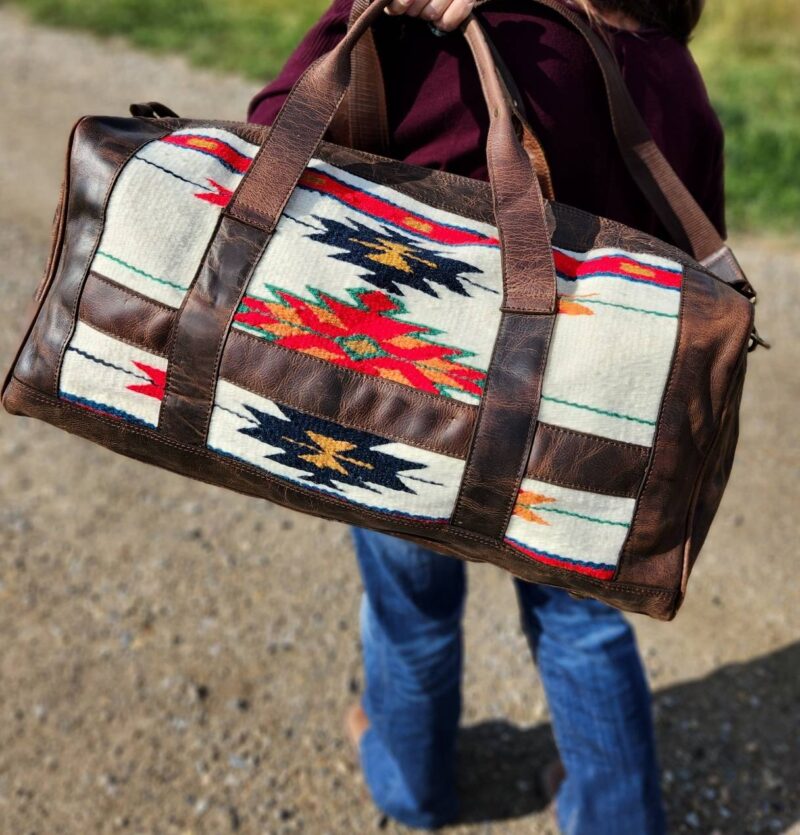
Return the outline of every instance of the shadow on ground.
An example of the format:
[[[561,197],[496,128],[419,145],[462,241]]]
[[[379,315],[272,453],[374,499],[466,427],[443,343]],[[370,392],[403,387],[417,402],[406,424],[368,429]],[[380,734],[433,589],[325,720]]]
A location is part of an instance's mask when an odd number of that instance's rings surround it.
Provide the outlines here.
[[[705,678],[661,690],[654,699],[667,805],[673,832],[781,832],[800,820],[800,685],[800,642],[746,663],[724,666]],[[462,798],[462,823],[488,822],[523,817],[542,810],[545,804],[535,775],[556,753],[550,725],[521,728],[503,721],[488,721],[464,729],[460,741],[460,791]]]

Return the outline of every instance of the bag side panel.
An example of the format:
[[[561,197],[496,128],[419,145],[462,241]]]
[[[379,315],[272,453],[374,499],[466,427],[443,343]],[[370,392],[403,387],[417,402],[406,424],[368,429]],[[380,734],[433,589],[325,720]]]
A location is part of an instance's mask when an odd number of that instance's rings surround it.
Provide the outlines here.
[[[50,395],[57,394],[61,359],[74,327],[81,290],[101,233],[106,204],[117,175],[127,159],[139,148],[161,135],[164,131],[155,125],[128,119],[102,119],[86,118],[75,128],[70,164],[69,186],[63,247],[52,285],[47,289],[33,326],[13,370],[14,376],[34,389]]]
[[[734,290],[698,270],[687,269],[684,282],[684,295],[680,335],[672,371],[662,406],[650,466],[639,496],[630,532],[622,552],[616,579],[623,582],[679,589],[681,582],[688,520],[699,478],[718,433],[731,388],[737,381],[737,371],[747,347],[753,319],[753,306]]]
[[[746,368],[746,354],[743,358],[732,387],[730,398],[723,417],[718,436],[711,451],[698,486],[696,497],[692,510],[684,557],[684,565],[681,583],[681,594],[685,594],[688,579],[705,541],[714,517],[718,509],[732,470],[739,432],[739,414]]]

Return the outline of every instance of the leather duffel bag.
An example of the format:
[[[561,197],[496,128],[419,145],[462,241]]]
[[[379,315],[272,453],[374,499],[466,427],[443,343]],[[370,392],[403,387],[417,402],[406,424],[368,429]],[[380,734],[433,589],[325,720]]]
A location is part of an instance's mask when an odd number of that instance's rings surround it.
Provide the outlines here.
[[[476,18],[464,27],[492,119],[486,151],[491,184],[409,165],[322,141],[348,89],[354,47],[389,1],[377,0],[360,15],[341,43],[302,75],[272,127],[179,119],[161,106],[134,107],[133,118],[86,117],[73,129],[51,260],[36,296],[31,322],[3,387],[2,402],[11,413],[35,417],[139,460],[315,515],[406,537],[463,559],[494,563],[529,581],[546,583],[663,619],[673,617],[729,475],[737,437],[739,404],[753,325],[752,292],[727,247],[652,145],[640,150],[663,212],[682,224],[692,255],[644,234],[544,198],[532,161],[531,144]]]

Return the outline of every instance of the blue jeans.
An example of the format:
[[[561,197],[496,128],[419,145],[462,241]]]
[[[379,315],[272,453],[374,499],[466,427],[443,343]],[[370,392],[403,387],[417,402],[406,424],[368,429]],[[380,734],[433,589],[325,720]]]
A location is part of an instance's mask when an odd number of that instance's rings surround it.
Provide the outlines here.
[[[433,828],[453,821],[458,815],[455,770],[455,750],[461,704],[462,642],[461,620],[466,589],[465,564],[401,539],[359,529],[352,530],[365,590],[360,613],[366,683],[362,703],[371,725],[362,740],[360,753],[365,779],[375,802],[386,814],[412,827]],[[665,831],[651,714],[650,695],[631,628],[620,613],[600,602],[574,599],[562,590],[515,581],[522,621],[548,699],[556,742],[567,774],[557,797],[558,824],[566,835],[657,835]]]

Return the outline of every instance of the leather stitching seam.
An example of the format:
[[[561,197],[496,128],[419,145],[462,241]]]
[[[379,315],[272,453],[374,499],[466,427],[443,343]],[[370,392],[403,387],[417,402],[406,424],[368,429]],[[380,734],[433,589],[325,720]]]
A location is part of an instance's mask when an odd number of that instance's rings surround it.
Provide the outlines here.
[[[412,399],[423,398],[431,400],[435,404],[456,410],[450,421],[459,418],[458,412],[463,409],[477,412],[480,406],[462,401],[458,401],[454,404],[449,403],[455,398],[448,398],[442,395],[433,395],[403,384],[397,383],[375,376],[333,364],[309,354],[304,354],[277,344],[268,342],[239,328],[234,328],[236,335],[253,341],[272,350],[282,351],[291,356],[295,356],[299,353],[307,360],[334,370],[360,382],[368,382],[372,385],[385,389],[394,393],[398,396],[406,396]]]
[[[272,234],[267,234],[259,247],[257,255],[250,263],[246,274],[242,281],[241,287],[236,299],[230,309],[227,322],[220,334],[214,361],[212,373],[210,377],[210,385],[206,392],[206,403],[205,416],[202,422],[202,435],[203,443],[206,443],[211,413],[213,409],[217,382],[219,375],[220,362],[231,327],[232,320],[244,294],[248,287],[253,274],[260,263],[272,238]]]
[[[604,438],[593,434],[551,424],[544,422],[540,422],[541,426],[546,426],[549,431],[572,437],[582,437],[592,441],[597,446],[612,446],[635,451],[642,457],[648,456],[651,448],[646,446],[608,438]]]
[[[529,425],[521,460],[518,465],[508,503],[502,520],[501,537],[505,536],[513,509],[516,503],[521,483],[525,475],[535,434],[538,424],[537,418],[541,397],[541,393],[543,384],[544,372],[549,354],[549,348],[552,337],[555,321],[555,315],[549,317],[549,325],[540,360],[540,371],[537,376],[537,388],[533,395],[532,413],[529,417]]]
[[[146,346],[127,337],[121,336],[112,329],[105,326],[101,326],[93,320],[91,316],[86,316],[85,305],[80,303],[78,311],[78,316],[77,321],[87,325],[93,329],[98,331],[117,341],[122,342],[136,349],[146,351],[162,358],[167,359],[167,354],[162,350],[155,350],[150,346]]]
[[[684,270],[682,283],[679,319],[679,330],[677,334],[672,356],[670,372],[659,409],[658,418],[646,471],[641,487],[637,496],[634,512],[628,532],[620,550],[614,576],[616,578],[620,572],[623,560],[629,557],[629,547],[632,533],[635,529],[641,513],[642,497],[646,494],[651,478],[656,456],[658,452],[660,438],[663,433],[664,422],[663,417],[666,405],[669,401],[677,374],[679,349],[686,336],[685,328],[687,299],[685,284],[686,275]]]
[[[164,389],[164,394],[161,410],[159,414],[159,425],[161,425],[165,411],[171,415],[173,409],[172,405],[168,405],[173,398],[177,396],[174,390],[174,370],[177,363],[174,356],[176,343],[180,329],[181,321],[189,301],[207,263],[210,252],[218,236],[225,217],[224,213],[220,213],[218,217],[212,234],[207,244],[192,280],[185,293],[171,326],[167,350],[168,363]]]
[[[264,397],[280,405],[329,421],[349,426],[415,447],[437,453],[456,460],[466,460],[460,456],[453,455],[451,451],[446,451],[439,447],[405,437],[369,426],[366,421],[359,422],[354,420],[343,422],[337,419],[332,419],[330,414],[325,414],[312,408],[300,407],[290,402],[286,402],[289,398],[278,398],[273,395],[266,395],[236,381],[230,380],[221,375],[220,378],[257,396]]]
[[[93,270],[89,270],[89,277],[97,281],[107,285],[116,292],[127,295],[148,305],[160,308],[166,312],[177,315],[178,309],[169,305],[159,302],[122,285],[112,279],[105,276]]]

